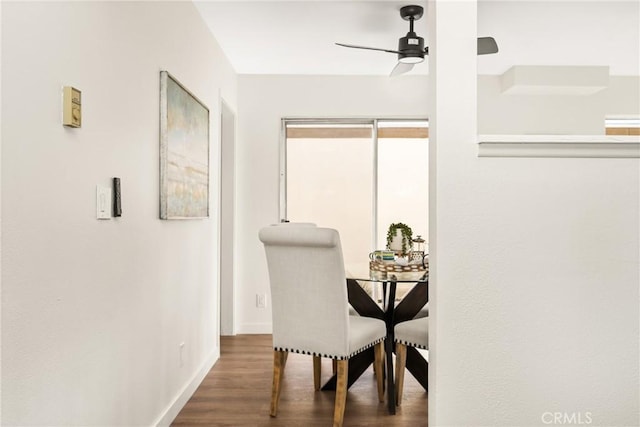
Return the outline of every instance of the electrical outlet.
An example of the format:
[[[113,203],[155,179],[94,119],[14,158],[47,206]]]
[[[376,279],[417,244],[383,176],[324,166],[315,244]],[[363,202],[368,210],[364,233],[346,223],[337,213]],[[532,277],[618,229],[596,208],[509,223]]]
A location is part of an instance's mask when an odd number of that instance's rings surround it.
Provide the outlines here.
[[[266,294],[256,294],[256,307],[259,308],[266,308]]]

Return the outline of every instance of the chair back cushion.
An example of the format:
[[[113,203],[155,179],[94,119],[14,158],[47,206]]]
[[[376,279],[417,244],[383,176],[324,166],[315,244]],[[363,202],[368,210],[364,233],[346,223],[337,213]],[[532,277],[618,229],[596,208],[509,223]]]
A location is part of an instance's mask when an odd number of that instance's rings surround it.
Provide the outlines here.
[[[264,245],[268,264],[271,292],[274,348],[284,350],[330,357],[345,356],[349,354],[349,331],[347,290],[344,266],[339,234],[335,229],[313,227],[271,227],[261,228],[259,236]]]

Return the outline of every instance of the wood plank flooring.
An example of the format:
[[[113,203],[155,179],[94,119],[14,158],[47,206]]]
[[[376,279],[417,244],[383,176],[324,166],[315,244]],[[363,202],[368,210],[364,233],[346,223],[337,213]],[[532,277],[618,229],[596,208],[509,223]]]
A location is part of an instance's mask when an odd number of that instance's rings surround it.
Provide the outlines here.
[[[314,391],[312,356],[289,354],[284,375],[277,418],[271,418],[269,414],[273,360],[273,352],[270,335],[239,335],[231,337],[221,337],[221,357],[174,421],[172,426],[247,426],[264,427],[268,426],[305,427],[332,426],[335,392]],[[398,407],[396,415],[388,415],[386,403],[378,403],[374,370],[369,368],[349,390],[344,418],[344,426],[427,427],[427,395],[410,373],[406,373],[402,406]],[[322,359],[322,383],[331,376],[332,368],[330,359]]]

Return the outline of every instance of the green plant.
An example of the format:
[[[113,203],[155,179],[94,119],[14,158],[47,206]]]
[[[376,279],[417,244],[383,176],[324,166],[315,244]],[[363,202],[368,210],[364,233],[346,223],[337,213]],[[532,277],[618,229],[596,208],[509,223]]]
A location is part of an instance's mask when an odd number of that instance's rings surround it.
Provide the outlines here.
[[[393,223],[388,227],[387,238],[387,247],[389,250],[394,237],[396,236],[397,230],[401,230],[402,240],[402,246],[401,255],[403,256],[407,255],[409,250],[413,247],[412,234],[412,229],[407,225],[403,223]]]

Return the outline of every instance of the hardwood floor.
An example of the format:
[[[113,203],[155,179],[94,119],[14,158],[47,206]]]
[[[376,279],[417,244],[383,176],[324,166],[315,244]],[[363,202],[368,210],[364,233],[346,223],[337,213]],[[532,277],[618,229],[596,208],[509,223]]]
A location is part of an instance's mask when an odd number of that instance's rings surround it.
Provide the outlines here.
[[[288,427],[303,426],[319,427],[332,425],[335,392],[314,391],[312,356],[289,354],[284,374],[277,418],[269,417],[273,358],[270,335],[240,335],[232,337],[221,337],[221,358],[208,374],[198,389],[173,422],[172,426],[284,426]],[[427,427],[427,395],[410,373],[406,373],[402,403],[395,415],[388,415],[386,403],[379,403],[373,369],[369,369],[349,390],[344,418],[344,426]],[[330,359],[322,359],[322,382],[326,381],[331,375],[332,367]]]

